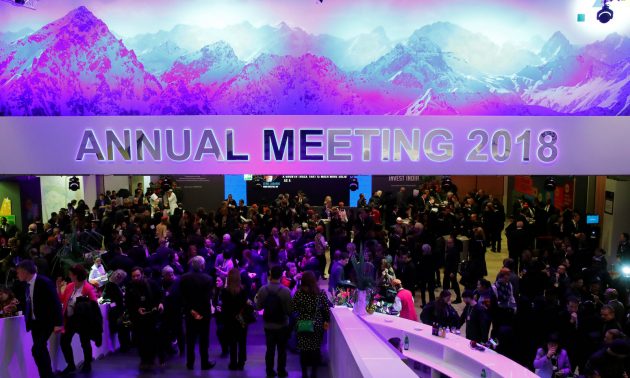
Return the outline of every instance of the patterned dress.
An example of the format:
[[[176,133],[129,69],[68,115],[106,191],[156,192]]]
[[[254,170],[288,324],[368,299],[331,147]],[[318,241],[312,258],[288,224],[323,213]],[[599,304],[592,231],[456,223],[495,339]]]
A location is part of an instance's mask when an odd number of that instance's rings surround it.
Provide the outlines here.
[[[321,291],[317,294],[306,293],[299,289],[291,302],[291,311],[297,314],[297,321],[304,320],[314,320],[314,333],[297,333],[297,348],[301,351],[315,351],[320,349],[323,340],[324,328],[324,322],[329,322],[330,316],[328,300],[324,291]]]

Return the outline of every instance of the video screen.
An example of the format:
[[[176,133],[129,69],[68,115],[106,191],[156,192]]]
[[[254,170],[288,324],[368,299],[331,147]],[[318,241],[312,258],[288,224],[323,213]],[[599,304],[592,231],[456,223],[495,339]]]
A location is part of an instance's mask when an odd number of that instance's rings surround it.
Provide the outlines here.
[[[323,206],[325,195],[331,195],[334,206],[343,201],[346,205],[349,205],[349,184],[350,180],[349,176],[343,176],[333,175],[329,176],[321,175],[245,175],[247,195],[247,206],[255,203],[259,205],[272,203],[279,195],[288,193],[293,199],[297,194],[298,190],[302,190],[308,199],[311,206]]]
[[[595,214],[588,214],[586,217],[586,224],[599,224],[600,220],[600,219],[599,215]]]

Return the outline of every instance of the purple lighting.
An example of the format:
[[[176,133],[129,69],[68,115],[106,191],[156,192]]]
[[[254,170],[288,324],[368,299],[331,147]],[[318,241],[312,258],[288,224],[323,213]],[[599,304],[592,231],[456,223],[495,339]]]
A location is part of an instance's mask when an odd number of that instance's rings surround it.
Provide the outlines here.
[[[481,49],[494,47],[475,46],[478,51],[461,51],[455,40],[467,40],[476,35],[454,24],[442,22],[424,26],[399,43],[388,42],[383,30],[375,30],[364,42],[368,48],[372,44],[383,51],[360,67],[353,67],[345,55],[352,54],[357,42],[345,42],[337,38],[316,36],[285,24],[257,29],[250,26],[250,33],[261,33],[265,29],[267,46],[246,59],[238,56],[230,43],[220,41],[209,44],[197,51],[186,51],[170,41],[151,50],[166,57],[154,56],[146,52],[152,46],[127,47],[126,40],[116,38],[106,24],[82,6],[35,32],[0,48],[0,115],[212,115],[216,114],[271,115],[549,115],[630,115],[627,58],[630,54],[630,40],[623,35],[611,34],[606,39],[580,47],[574,45],[560,32],[555,33],[536,54],[519,50],[501,53],[525,64],[512,74],[500,74],[496,72],[509,72],[510,67],[483,63]],[[478,72],[479,67],[489,67],[486,73]]]

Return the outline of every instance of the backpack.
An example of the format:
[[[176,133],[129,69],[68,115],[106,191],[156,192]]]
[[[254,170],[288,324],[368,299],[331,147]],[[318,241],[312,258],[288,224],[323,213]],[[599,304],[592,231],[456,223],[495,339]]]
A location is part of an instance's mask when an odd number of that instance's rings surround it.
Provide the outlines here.
[[[286,317],[281,299],[279,293],[282,288],[276,290],[272,290],[267,286],[267,296],[265,299],[263,310],[264,308],[263,319],[266,323],[282,324],[285,322]]]

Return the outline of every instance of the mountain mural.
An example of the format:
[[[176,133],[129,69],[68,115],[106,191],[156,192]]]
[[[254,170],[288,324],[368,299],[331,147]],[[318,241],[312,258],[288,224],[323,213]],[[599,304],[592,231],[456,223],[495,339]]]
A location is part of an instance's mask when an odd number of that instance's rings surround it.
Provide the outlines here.
[[[0,58],[0,112],[9,115],[87,115],[146,114],[149,110],[149,101],[161,92],[161,85],[155,77],[147,73],[132,51],[128,50],[121,41],[116,39],[105,24],[84,7],[79,7],[64,17],[23,38],[11,43]]]
[[[559,31],[536,49],[507,44],[500,46],[485,37],[451,23],[439,22],[421,27],[405,40],[393,42],[381,27],[347,40],[327,35],[313,35],[284,23],[258,27],[245,23],[218,29],[179,25],[169,31],[140,35],[123,41],[115,36],[104,23],[83,6],[36,31],[0,34],[0,115],[139,115],[162,114],[357,114],[428,115],[630,115],[630,39],[617,33],[585,46],[574,45]]]

